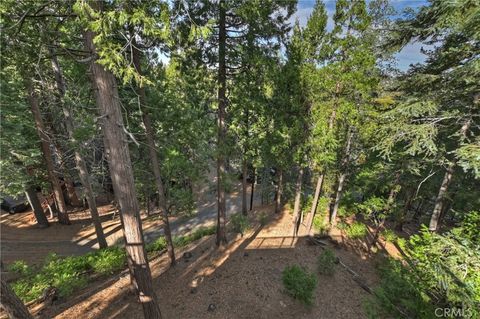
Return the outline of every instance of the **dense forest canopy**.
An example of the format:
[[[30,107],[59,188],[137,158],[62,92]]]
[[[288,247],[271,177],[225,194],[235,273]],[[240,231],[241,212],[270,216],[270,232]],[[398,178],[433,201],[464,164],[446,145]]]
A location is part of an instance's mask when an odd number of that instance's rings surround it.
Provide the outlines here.
[[[108,246],[100,220],[97,198],[102,194],[113,200],[121,215],[129,270],[146,318],[160,318],[161,303],[155,298],[139,211],[154,202],[163,224],[165,245],[172,266],[176,264],[175,249],[169,218],[195,216],[197,187],[215,181],[208,191],[216,196],[216,245],[227,246],[228,197],[238,180],[241,184],[242,203],[237,216],[251,214],[255,191],[264,203],[272,203],[277,214],[286,206],[292,209],[291,235],[325,233],[363,222],[373,230],[368,252],[387,231],[406,234],[399,245],[406,251],[403,262],[389,264],[376,300],[369,308],[372,313],[412,318],[430,318],[436,306],[462,306],[480,317],[480,46],[480,4],[478,0],[430,1],[400,12],[389,0],[338,0],[334,2],[312,1],[308,20],[299,22],[296,1],[254,0],[151,1],[131,0],[98,1],[78,0],[54,1],[4,0],[0,3],[1,25],[1,196],[28,196],[38,224],[47,227],[55,219],[47,218],[39,196],[52,199],[50,210],[60,224],[70,225],[69,210],[83,200],[87,203],[100,249]],[[421,43],[424,60],[401,71],[395,61],[399,51],[413,43]],[[75,185],[81,185],[82,194],[75,193]]]

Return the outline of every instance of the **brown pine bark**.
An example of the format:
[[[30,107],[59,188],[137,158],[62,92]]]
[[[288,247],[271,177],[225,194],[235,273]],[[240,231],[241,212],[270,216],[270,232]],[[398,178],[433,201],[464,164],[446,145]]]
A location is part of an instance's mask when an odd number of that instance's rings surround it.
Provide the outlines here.
[[[313,204],[311,210],[307,219],[307,229],[308,233],[310,235],[313,222],[315,216],[322,187],[326,172],[322,171],[319,176],[317,180],[316,190],[314,195]],[[328,132],[330,133],[333,129],[336,118],[336,113],[338,108],[338,104],[341,87],[341,83],[337,82],[335,87],[334,100],[332,112],[329,119],[328,126]]]
[[[225,144],[226,128],[225,124],[226,110],[226,29],[226,7],[225,0],[219,0],[219,40],[218,54],[219,58],[218,79],[218,126],[217,149],[217,203],[218,207],[217,220],[217,227],[216,242],[217,246],[223,245],[227,243],[226,234],[226,204],[224,183],[225,173],[225,158],[223,153],[225,152]]]
[[[246,216],[247,214],[247,173],[248,175],[247,163],[245,159],[244,159],[242,163],[242,214]]]
[[[25,192],[26,196],[31,207],[35,217],[38,224],[41,228],[45,228],[49,227],[49,223],[41,204],[38,198],[37,193],[35,187],[31,186],[28,186]]]
[[[339,206],[340,201],[343,194],[343,188],[344,184],[347,174],[347,166],[349,161],[350,155],[351,145],[353,137],[353,132],[351,128],[348,128],[347,139],[344,153],[341,166],[341,172],[339,176],[338,183],[334,205],[330,214],[330,222],[332,225],[336,225],[336,218]]]
[[[168,218],[167,202],[166,201],[163,182],[161,177],[160,164],[157,154],[154,138],[154,132],[152,126],[150,117],[145,107],[146,103],[146,93],[144,87],[138,87],[138,92],[142,115],[142,117],[145,129],[147,144],[149,152],[149,157],[153,173],[154,173],[155,184],[159,195],[159,201],[160,215],[163,223],[164,233],[167,244],[167,250],[170,260],[172,266],[176,263],[173,242],[171,234],[171,230]],[[140,60],[140,53],[134,44],[133,49],[133,61],[137,72],[142,76],[142,72]],[[148,204],[148,198],[147,200],[147,206]]]
[[[277,183],[277,187],[275,199],[275,213],[277,214],[280,212],[282,199],[283,191],[283,170],[281,169],[280,168],[278,172],[279,174]]]
[[[7,314],[11,319],[33,319],[32,315],[29,312],[27,308],[19,298],[15,294],[4,280],[0,280],[1,284],[0,299],[0,304]]]
[[[325,174],[320,174],[317,180],[317,182],[313,201],[312,205],[311,210],[307,218],[307,223],[306,228],[309,235],[311,234],[312,226],[314,217],[315,217],[316,212],[321,191],[323,183],[324,175]]]
[[[34,117],[37,133],[41,141],[41,148],[44,158],[49,179],[52,186],[53,193],[54,193],[58,211],[58,217],[59,223],[68,225],[70,222],[61,186],[55,173],[55,169],[49,142],[50,140],[46,132],[42,117],[40,111],[38,99],[37,95],[31,82],[27,83],[28,96],[28,100]]]
[[[134,182],[133,172],[129,148],[121,111],[120,99],[115,78],[111,72],[105,70],[94,58],[91,64],[91,76],[95,94],[96,102],[101,120],[105,150],[115,195],[119,205],[122,218],[124,237],[131,278],[138,297],[143,309],[145,318],[153,319],[162,318],[155,292],[152,285],[151,273],[145,249],[142,226]],[[95,57],[97,56],[93,39],[95,35],[90,30],[84,33],[86,49]],[[98,6],[102,3],[91,1],[92,6]]]
[[[253,204],[254,196],[255,185],[256,175],[255,168],[253,168],[252,177],[251,189],[250,196],[250,212],[253,208]]]
[[[92,220],[95,230],[99,248],[106,248],[108,246],[101,223],[92,186],[89,172],[85,161],[77,146],[74,148],[74,154],[77,171],[78,171],[80,180],[85,190],[85,196],[89,207]],[[60,98],[60,103],[64,117],[64,122],[66,131],[71,142],[75,145],[76,141],[73,133],[74,131],[74,123],[70,108],[62,102],[66,91],[66,85],[61,68],[56,55],[52,48],[50,51],[52,61],[52,65]],[[75,193],[74,188],[73,191]]]
[[[296,237],[298,233],[298,228],[299,218],[301,202],[301,197],[303,178],[304,171],[303,167],[300,167],[299,172],[297,177],[295,193],[294,211],[293,214],[293,236]]]

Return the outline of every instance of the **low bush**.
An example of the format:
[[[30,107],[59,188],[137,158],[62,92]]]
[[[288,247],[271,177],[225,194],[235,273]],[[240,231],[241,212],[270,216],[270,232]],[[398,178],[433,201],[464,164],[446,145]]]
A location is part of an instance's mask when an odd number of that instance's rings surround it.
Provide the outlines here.
[[[37,299],[42,295],[45,290],[51,287],[55,287],[58,291],[59,297],[66,297],[72,294],[76,290],[83,287],[88,283],[88,273],[106,274],[114,272],[124,268],[126,263],[126,257],[123,249],[116,247],[112,247],[94,252],[81,256],[61,258],[54,254],[49,255],[42,266],[36,269],[32,269],[25,265],[20,268],[21,262],[16,262],[13,267],[21,270],[22,277],[12,284],[12,288],[19,297],[25,302]]]
[[[376,290],[376,298],[369,302],[367,308],[372,318],[385,317],[435,318],[435,308],[463,310],[463,313],[468,314],[468,318],[476,318],[480,316],[480,310],[478,306],[480,302],[480,252],[475,244],[470,240],[457,234],[464,234],[464,230],[460,227],[443,234],[432,233],[424,226],[420,233],[411,237],[408,241],[404,240],[397,242],[402,244],[405,255],[405,262],[391,260],[384,265],[381,270],[382,282]]]
[[[282,273],[282,278],[283,284],[287,293],[294,298],[302,302],[307,305],[311,305],[313,300],[314,290],[317,284],[317,280],[314,274],[309,273],[296,265],[292,265],[294,266],[286,267]]]
[[[166,240],[164,236],[161,236],[154,241],[146,245],[146,249],[148,253],[149,252],[161,251],[167,248],[167,244]]]
[[[245,231],[249,229],[250,225],[248,218],[245,215],[238,213],[231,217],[231,223],[233,231],[239,233],[243,235]]]
[[[345,229],[345,231],[348,237],[352,239],[360,239],[366,236],[368,232],[366,225],[362,223],[356,222],[351,223],[353,224],[348,225]]]
[[[319,273],[326,275],[332,275],[335,271],[336,256],[332,250],[327,248],[322,252],[318,258],[318,269]]]
[[[398,237],[394,231],[390,229],[385,229],[385,230],[381,232],[381,236],[387,241],[392,243],[396,241]]]

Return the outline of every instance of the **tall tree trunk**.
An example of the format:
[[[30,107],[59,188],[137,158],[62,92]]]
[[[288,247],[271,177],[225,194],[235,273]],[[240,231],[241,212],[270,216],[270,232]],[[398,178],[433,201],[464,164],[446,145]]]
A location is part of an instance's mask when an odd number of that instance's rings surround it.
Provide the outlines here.
[[[248,172],[246,159],[244,158],[242,162],[242,211],[243,215],[247,216],[247,176]]]
[[[293,217],[293,236],[296,237],[298,233],[298,227],[299,217],[301,206],[301,198],[302,188],[304,169],[303,167],[300,167],[298,174],[296,183],[295,196],[294,208]]]
[[[74,136],[74,123],[71,110],[63,101],[66,91],[66,85],[61,68],[54,50],[52,48],[50,51],[52,61],[52,65],[55,75],[56,83],[60,98],[60,103],[64,117],[65,128],[70,140],[74,145],[74,154],[76,166],[82,186],[84,187],[85,195],[90,211],[92,222],[94,226],[98,243],[100,248],[106,248],[108,246],[101,223],[92,186],[89,172],[85,161],[78,147],[75,145],[77,141]]]
[[[167,244],[167,250],[172,267],[176,263],[173,242],[171,234],[171,230],[169,222],[167,204],[165,196],[165,192],[160,170],[160,164],[157,153],[154,138],[154,130],[153,130],[150,117],[145,107],[146,103],[146,93],[144,87],[138,87],[139,100],[141,105],[142,117],[145,129],[147,144],[149,151],[149,157],[154,175],[155,183],[159,197],[159,201],[160,215],[163,223],[164,233]],[[140,53],[134,44],[133,53],[133,60],[136,70],[142,76],[142,72],[140,60]]]
[[[70,222],[61,187],[58,179],[56,175],[48,136],[47,135],[40,111],[38,99],[37,95],[34,90],[33,83],[29,82],[28,84],[28,100],[34,117],[37,133],[41,141],[41,149],[45,160],[47,172],[52,186],[53,193],[54,193],[58,211],[58,217],[59,223],[68,225]]]
[[[0,304],[7,314],[11,319],[33,319],[33,316],[29,312],[27,308],[19,298],[15,294],[4,280],[0,280],[1,284]]]
[[[454,167],[454,163],[450,163],[447,168],[438,194],[436,198],[435,203],[434,209],[430,220],[429,227],[429,231],[437,231],[440,219],[440,218],[444,203],[444,199],[451,181],[453,175]]]
[[[332,225],[336,225],[336,218],[339,206],[340,201],[343,194],[343,188],[344,184],[347,174],[347,168],[350,156],[350,152],[353,136],[353,132],[351,128],[348,129],[346,145],[343,158],[342,160],[341,171],[338,182],[338,185],[334,205],[330,214],[330,222]]]
[[[252,175],[251,191],[250,194],[250,212],[253,208],[254,192],[255,187],[256,175],[256,173],[255,168],[253,168]]]
[[[41,228],[45,228],[49,227],[49,223],[41,204],[38,198],[36,190],[34,186],[28,186],[25,192],[26,196],[31,207],[38,224]]]
[[[217,224],[217,231],[216,242],[217,246],[222,245],[227,243],[226,234],[226,204],[224,183],[225,173],[225,158],[224,154],[225,150],[225,142],[226,128],[225,124],[226,108],[226,27],[226,7],[225,0],[219,0],[219,40],[218,54],[219,58],[218,79],[218,124],[217,155],[217,203],[218,207]]]
[[[311,210],[307,218],[307,223],[306,228],[309,235],[311,234],[312,224],[313,224],[313,220],[315,216],[317,208],[322,186],[323,184],[324,174],[320,174],[317,180],[317,182],[313,201],[312,205]]]
[[[276,196],[275,205],[275,213],[277,214],[280,212],[282,199],[283,191],[283,170],[281,169],[278,170],[279,174],[277,184]]]
[[[123,228],[127,258],[130,262],[130,269],[132,280],[144,313],[145,318],[153,319],[162,318],[156,295],[152,285],[152,278],[145,248],[142,226],[139,210],[139,205],[137,200],[129,148],[121,111],[120,99],[115,78],[111,72],[105,70],[103,66],[98,63],[93,59],[91,65],[91,75],[95,93],[96,103],[101,117],[104,145],[115,195],[119,205],[123,223]],[[88,30],[84,35],[86,48],[93,56],[97,57],[95,46],[93,41],[94,33]],[[90,5],[97,6],[102,3],[92,1]]]
[[[307,219],[307,229],[308,233],[310,235],[313,222],[316,212],[321,191],[325,177],[325,172],[323,169],[317,180],[316,190],[314,195],[313,204],[311,210]],[[328,126],[328,135],[332,131],[335,123],[338,106],[339,95],[341,88],[341,82],[337,81],[335,89],[334,100],[332,112],[329,119]]]
[[[429,227],[429,231],[437,231],[439,227],[440,219],[444,204],[445,200],[445,196],[448,190],[449,185],[450,185],[456,163],[455,160],[448,165],[440,188],[435,203],[434,209],[430,220]],[[470,127],[472,120],[468,119],[462,126],[460,130],[460,135],[462,140],[466,138],[467,131]]]

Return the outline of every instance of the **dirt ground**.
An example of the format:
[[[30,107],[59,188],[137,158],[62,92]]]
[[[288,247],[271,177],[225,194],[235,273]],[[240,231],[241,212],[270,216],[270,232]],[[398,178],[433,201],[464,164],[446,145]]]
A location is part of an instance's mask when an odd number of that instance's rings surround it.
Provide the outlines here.
[[[253,219],[262,211],[269,213],[269,222],[264,226],[257,225],[252,231],[244,236],[230,234],[228,246],[222,249],[215,248],[214,237],[205,238],[177,252],[178,264],[172,268],[168,268],[168,261],[165,255],[151,261],[151,266],[155,288],[161,309],[164,318],[330,318],[366,318],[362,304],[369,295],[353,280],[351,275],[340,266],[336,266],[336,273],[332,276],[319,275],[316,269],[316,259],[323,249],[319,246],[309,245],[306,238],[291,238],[291,215],[285,212],[279,215],[272,215],[272,207],[265,207],[253,214]],[[41,309],[44,305],[37,306],[34,310],[39,318],[143,318],[141,306],[129,289],[129,276],[125,272],[110,279],[96,282],[78,293],[68,301]],[[285,294],[281,278],[282,271],[286,266],[298,264],[317,274],[318,285],[315,291],[315,298],[312,307],[307,307]],[[332,246],[339,259],[363,277],[369,286],[373,286],[379,281],[375,269],[375,260],[368,258],[345,244]],[[193,255],[187,259],[184,254],[187,250]]]

